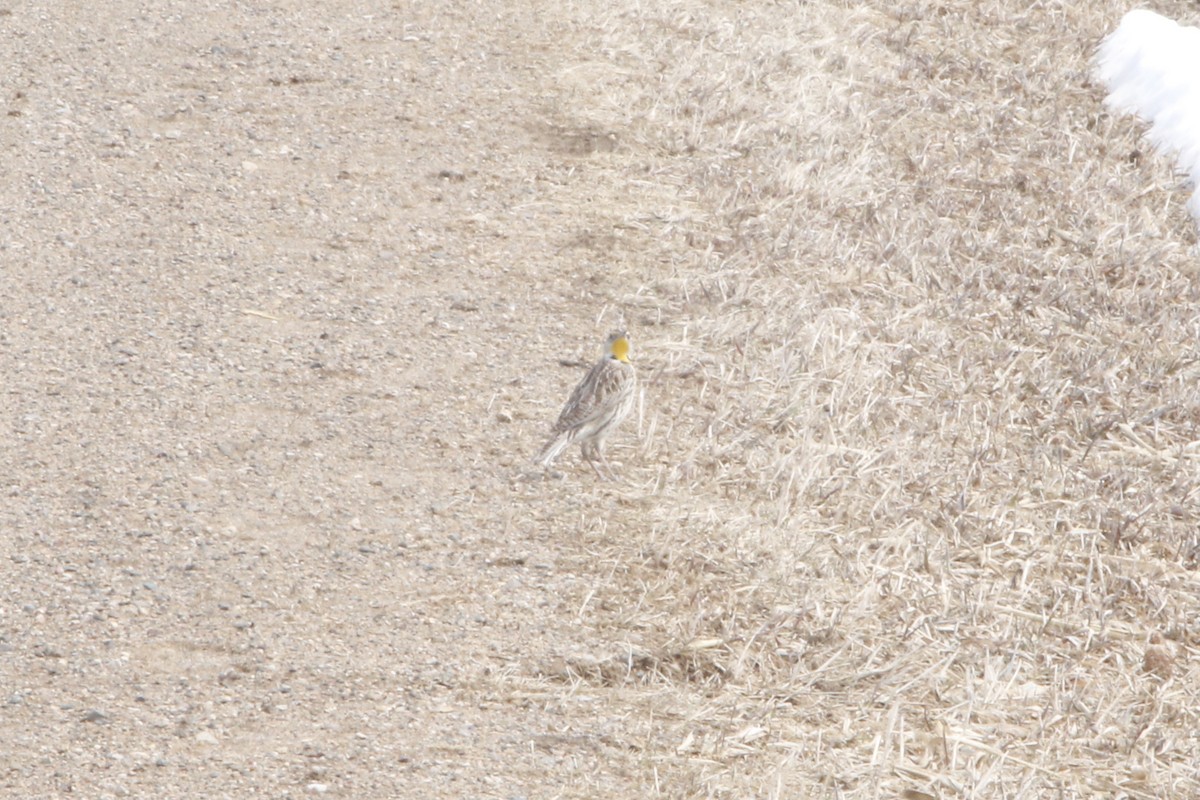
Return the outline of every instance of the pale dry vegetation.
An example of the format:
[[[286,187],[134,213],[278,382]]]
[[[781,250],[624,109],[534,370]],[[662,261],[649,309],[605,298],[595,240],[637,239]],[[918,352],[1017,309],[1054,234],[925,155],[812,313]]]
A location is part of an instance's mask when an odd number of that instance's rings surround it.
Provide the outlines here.
[[[590,102],[591,122],[622,132],[617,154],[636,177],[613,258],[645,280],[616,299],[644,340],[640,364],[647,380],[638,447],[617,448],[630,480],[616,495],[584,493],[579,526],[598,573],[580,621],[613,645],[548,666],[541,680],[608,689],[629,701],[647,771],[671,779],[649,788],[662,795],[884,797],[1182,797],[1200,793],[1200,598],[1198,333],[1195,233],[1177,177],[1139,141],[1139,124],[1104,112],[1089,62],[1095,45],[1126,9],[1114,3],[917,2],[885,8],[836,3],[619,3],[591,23],[599,58],[564,75],[564,87]],[[1188,22],[1188,5],[1164,8]]]
[[[1180,179],[1142,143],[1139,123],[1106,113],[1088,60],[1127,8],[1114,2],[912,2],[340,0],[229,4],[206,0],[117,1],[103,5],[16,3],[0,10],[9,78],[0,97],[0,138],[11,179],[1,184],[0,374],[0,473],[0,794],[13,797],[682,798],[1200,797],[1200,513],[1196,234]],[[633,330],[643,389],[636,417],[610,444],[621,483],[600,483],[572,452],[550,480],[528,466],[579,371],[619,320]],[[1158,11],[1197,23],[1193,5],[1160,1]]]

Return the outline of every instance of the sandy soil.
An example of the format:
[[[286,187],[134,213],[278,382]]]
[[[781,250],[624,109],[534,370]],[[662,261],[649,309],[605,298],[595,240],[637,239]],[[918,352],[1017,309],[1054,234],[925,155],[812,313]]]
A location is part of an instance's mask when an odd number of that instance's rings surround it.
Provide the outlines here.
[[[97,7],[15,3],[2,8],[0,398],[0,793],[13,797],[826,797],[971,796],[1183,796],[1196,787],[1195,671],[1182,656],[1195,650],[1195,468],[1180,449],[1194,432],[1190,372],[1176,368],[1196,327],[1182,309],[1195,298],[1194,235],[1168,169],[1137,153],[1137,127],[1106,118],[1087,76],[1089,48],[1120,16],[1116,5],[1024,12],[922,3],[887,13],[839,5],[411,2],[116,2]],[[569,454],[560,479],[544,480],[525,465],[607,330],[619,323],[634,330],[643,385],[636,417],[612,444],[624,481],[602,485]],[[1154,422],[1163,461],[1107,438],[1173,402]],[[982,36],[975,60],[937,44]],[[1142,660],[1151,631],[1167,637],[1161,661]],[[960,83],[983,105],[959,114]]]
[[[622,276],[602,276],[599,253],[570,244],[594,223],[579,208],[591,190],[571,169],[595,147],[555,85],[570,21],[540,8],[466,4],[274,3],[265,6],[118,2],[92,13],[70,5],[10,7],[0,21],[5,37],[3,240],[4,487],[3,736],[7,743],[0,785],[8,796],[283,796],[311,791],[346,797],[545,796],[573,783],[623,787],[631,777],[603,769],[605,735],[621,741],[620,707],[599,709],[596,699],[514,695],[498,678],[572,642],[588,563],[562,522],[520,526],[505,469],[534,447],[572,374],[553,359],[592,352],[595,316]]]

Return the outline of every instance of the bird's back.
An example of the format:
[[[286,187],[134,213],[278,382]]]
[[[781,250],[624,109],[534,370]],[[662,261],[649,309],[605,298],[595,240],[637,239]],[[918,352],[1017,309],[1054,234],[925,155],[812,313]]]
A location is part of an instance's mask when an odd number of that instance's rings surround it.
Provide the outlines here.
[[[565,405],[554,427],[556,433],[575,431],[580,435],[592,435],[600,429],[617,424],[631,409],[636,374],[632,365],[614,358],[606,357],[597,362],[575,389]]]

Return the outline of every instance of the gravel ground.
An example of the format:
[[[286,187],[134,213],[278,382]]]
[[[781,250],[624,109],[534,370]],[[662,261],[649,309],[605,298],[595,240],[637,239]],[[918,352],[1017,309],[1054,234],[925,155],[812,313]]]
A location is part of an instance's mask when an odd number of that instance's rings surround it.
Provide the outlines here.
[[[1200,783],[1200,506],[1196,230],[1171,167],[1142,141],[1140,124],[1104,111],[1091,54],[1127,9],[1117,3],[915,0],[901,4],[691,0],[557,3],[436,0],[0,4],[0,266],[0,797],[686,798],[1196,797]],[[571,387],[614,326],[632,330],[641,385],[635,414],[609,445],[621,482],[601,483],[569,452],[549,480],[528,467]],[[1162,9],[1187,22],[1191,6],[1166,1]]]
[[[571,565],[550,549],[515,549],[506,539],[507,465],[535,446],[559,397],[529,411],[524,346],[540,347],[539,359],[587,354],[591,342],[554,339],[574,316],[571,274],[540,276],[558,252],[564,202],[583,202],[586,186],[567,186],[557,177],[609,139],[566,127],[548,75],[565,43],[537,7],[417,3],[326,3],[117,2],[100,6],[17,4],[1,11],[4,53],[0,254],[5,280],[0,319],[4,425],[0,637],[0,793],[32,796],[543,796],[598,770],[595,743],[572,744],[561,715],[498,686],[494,676],[569,633]],[[585,699],[587,724],[602,732],[621,711],[597,713]],[[545,385],[557,393],[572,375],[553,367]]]

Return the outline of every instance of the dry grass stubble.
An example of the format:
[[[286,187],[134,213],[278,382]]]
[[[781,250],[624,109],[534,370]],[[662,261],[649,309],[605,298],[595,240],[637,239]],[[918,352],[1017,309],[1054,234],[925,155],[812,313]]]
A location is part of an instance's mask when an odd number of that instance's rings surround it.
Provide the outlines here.
[[[622,223],[643,232],[649,259],[669,266],[625,303],[653,340],[640,361],[649,384],[634,477],[650,495],[584,507],[582,528],[602,575],[583,617],[600,632],[611,630],[615,651],[569,659],[555,674],[584,685],[660,687],[674,709],[655,768],[693,775],[673,791],[721,796],[893,796],[906,789],[938,796],[1180,796],[1200,792],[1197,685],[1198,431],[1195,233],[1167,165],[1146,155],[1135,122],[1110,118],[1090,77],[1091,50],[1124,10],[1108,3],[1095,7],[912,3],[895,12],[828,4],[792,5],[628,2],[598,21],[596,34],[612,68],[588,70],[600,115],[626,121],[631,160],[642,160],[663,205]]]
[[[1167,164],[1146,155],[1137,124],[1104,114],[1086,61],[1125,9],[1111,4],[913,2],[885,12],[838,3],[393,3],[129,3],[17,5],[0,15],[14,68],[1,119],[13,179],[0,187],[7,293],[0,307],[6,431],[0,622],[0,790],[13,796],[650,797],[1196,796],[1197,792],[1194,230]],[[612,441],[627,482],[602,485],[570,458],[565,481],[515,481],[577,376],[557,360],[595,358],[590,340],[623,317],[636,334],[645,392],[637,427]]]

